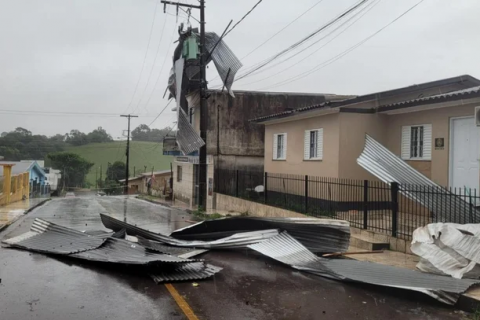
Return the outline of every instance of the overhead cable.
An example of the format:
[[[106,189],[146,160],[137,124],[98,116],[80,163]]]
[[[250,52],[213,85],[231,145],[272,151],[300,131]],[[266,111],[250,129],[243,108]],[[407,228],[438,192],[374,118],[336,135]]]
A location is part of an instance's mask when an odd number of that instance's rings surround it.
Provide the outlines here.
[[[289,83],[294,82],[311,74],[327,66],[340,59],[346,55],[362,45],[369,40],[404,16],[424,1],[425,0],[421,0],[411,7],[396,18],[384,26],[374,33],[347,49],[333,57],[317,65],[313,69],[309,69],[308,71],[301,73],[294,77],[274,84],[260,89],[258,90],[263,90],[272,88],[284,85]]]
[[[130,108],[133,101],[136,93],[142,76],[146,61],[147,56],[151,41],[151,39],[156,18],[158,3],[159,5],[160,0],[157,0],[155,6],[153,19],[151,24],[148,42],[143,61],[141,71],[139,76],[133,93],[130,101],[127,107],[124,111],[123,113],[124,113]]]

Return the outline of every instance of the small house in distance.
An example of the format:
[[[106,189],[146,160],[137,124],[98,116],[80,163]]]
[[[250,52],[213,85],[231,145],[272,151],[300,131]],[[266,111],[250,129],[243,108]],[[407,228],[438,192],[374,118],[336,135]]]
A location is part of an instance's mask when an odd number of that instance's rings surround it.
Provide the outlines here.
[[[159,197],[163,196],[167,197],[171,195],[171,183],[170,185],[171,171],[169,170],[162,170],[164,171],[159,171],[143,173],[138,175],[134,177],[129,178],[128,187],[128,194],[146,194]],[[125,184],[125,178],[119,181]]]

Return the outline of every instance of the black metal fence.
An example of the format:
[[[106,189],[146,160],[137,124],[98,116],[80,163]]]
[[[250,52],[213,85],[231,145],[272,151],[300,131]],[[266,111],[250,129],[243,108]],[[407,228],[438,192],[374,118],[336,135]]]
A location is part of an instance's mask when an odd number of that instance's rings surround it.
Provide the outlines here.
[[[310,216],[345,220],[349,221],[352,227],[360,228],[389,234],[398,238],[410,239],[414,230],[429,223],[444,222],[480,223],[479,215],[476,208],[480,203],[480,196],[476,190],[460,189],[446,189],[441,187],[389,184],[378,181],[344,179],[297,175],[217,169],[215,173],[215,192],[273,206],[305,214]]]

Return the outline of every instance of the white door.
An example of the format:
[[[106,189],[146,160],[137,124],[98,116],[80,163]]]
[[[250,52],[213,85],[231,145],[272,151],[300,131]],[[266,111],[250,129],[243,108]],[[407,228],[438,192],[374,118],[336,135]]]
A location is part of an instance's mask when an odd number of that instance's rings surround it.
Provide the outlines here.
[[[477,128],[473,117],[471,118],[465,118],[451,119],[450,161],[450,186],[453,188],[459,188],[476,189],[477,195],[479,191],[479,169],[480,147],[479,128]]]

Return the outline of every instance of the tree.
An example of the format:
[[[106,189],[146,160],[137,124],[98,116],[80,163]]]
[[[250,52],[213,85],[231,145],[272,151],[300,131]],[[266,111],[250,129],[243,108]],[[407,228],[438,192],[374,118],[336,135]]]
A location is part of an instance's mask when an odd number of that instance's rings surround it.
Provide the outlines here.
[[[93,143],[100,143],[109,142],[113,141],[112,137],[106,131],[106,130],[101,127],[98,127],[98,128],[94,130],[87,135],[87,138],[88,142]]]
[[[143,124],[141,124],[131,132],[132,138],[132,140],[137,141],[142,141],[161,142],[163,139],[167,134],[172,135],[174,135],[174,131],[173,133],[171,127],[167,127],[162,129],[150,129],[147,125]]]
[[[67,134],[67,138],[66,141],[70,144],[77,146],[88,144],[87,134],[80,132],[79,130],[73,129],[75,130],[71,130],[69,134]]]
[[[86,187],[86,176],[89,171],[93,166],[95,164],[86,160],[78,155],[74,153],[66,152],[57,153],[49,154],[48,157],[51,161],[53,167],[62,170],[62,184],[64,180],[66,186],[71,187]]]
[[[141,124],[131,132],[131,136],[133,141],[151,141],[147,139],[149,139],[151,130],[146,124]]]
[[[106,174],[106,180],[116,181],[117,182],[120,180],[125,178],[126,166],[124,162],[120,161],[115,161],[114,163],[108,166]]]

